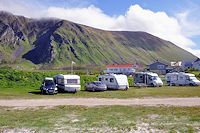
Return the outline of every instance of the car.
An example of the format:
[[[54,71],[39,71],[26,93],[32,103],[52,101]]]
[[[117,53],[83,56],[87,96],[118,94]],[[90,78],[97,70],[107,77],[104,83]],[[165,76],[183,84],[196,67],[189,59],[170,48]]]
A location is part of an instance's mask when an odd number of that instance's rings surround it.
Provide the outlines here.
[[[58,92],[57,86],[54,81],[53,78],[45,78],[40,88],[41,92],[41,94],[57,94]]]
[[[92,81],[94,82],[90,82],[85,85],[87,86],[85,86],[87,91],[103,91],[107,90],[107,88],[106,84],[103,83],[99,81]]]

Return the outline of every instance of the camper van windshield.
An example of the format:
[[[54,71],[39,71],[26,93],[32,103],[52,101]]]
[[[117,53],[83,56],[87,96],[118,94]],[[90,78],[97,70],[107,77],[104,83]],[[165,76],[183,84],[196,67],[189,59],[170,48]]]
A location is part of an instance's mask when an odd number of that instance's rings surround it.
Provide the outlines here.
[[[189,80],[197,80],[197,78],[193,76],[189,78],[191,79]]]
[[[153,80],[157,80],[158,77],[156,76],[152,76],[151,79]]]

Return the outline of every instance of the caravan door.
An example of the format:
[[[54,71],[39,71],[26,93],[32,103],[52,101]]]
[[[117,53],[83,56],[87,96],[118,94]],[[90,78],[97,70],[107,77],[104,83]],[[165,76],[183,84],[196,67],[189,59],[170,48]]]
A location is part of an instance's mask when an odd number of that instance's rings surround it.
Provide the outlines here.
[[[181,85],[182,86],[186,84],[185,81],[186,81],[186,77],[183,75],[179,75],[177,85]]]
[[[109,77],[107,80],[107,88],[112,89],[118,89],[117,82],[115,78],[113,77]]]

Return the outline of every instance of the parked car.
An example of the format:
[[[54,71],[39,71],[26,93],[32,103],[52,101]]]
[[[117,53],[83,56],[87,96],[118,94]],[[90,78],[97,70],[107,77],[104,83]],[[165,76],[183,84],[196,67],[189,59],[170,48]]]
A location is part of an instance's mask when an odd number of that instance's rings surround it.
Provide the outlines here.
[[[53,79],[54,78],[45,78],[40,88],[42,94],[57,94],[58,92],[57,86],[56,85]]]
[[[86,84],[86,90],[89,91],[103,91],[107,90],[107,88],[106,84],[103,83],[99,81],[93,81],[95,82],[90,82]]]

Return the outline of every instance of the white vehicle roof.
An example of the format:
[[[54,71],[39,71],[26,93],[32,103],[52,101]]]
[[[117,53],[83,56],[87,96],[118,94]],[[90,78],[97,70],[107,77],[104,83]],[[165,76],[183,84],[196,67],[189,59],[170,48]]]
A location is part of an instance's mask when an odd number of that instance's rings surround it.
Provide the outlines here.
[[[80,79],[80,76],[78,75],[68,75],[58,74],[60,75],[56,75],[55,77],[67,79]]]
[[[47,77],[46,76],[44,80],[53,80],[53,78]]]
[[[134,74],[146,74],[152,76],[158,76],[158,74],[157,73],[149,72],[137,72]]]
[[[171,75],[180,74],[177,72],[174,72],[170,73],[165,74],[167,75]]]
[[[190,77],[194,77],[195,75],[190,73],[186,73],[183,72],[179,74],[185,75]]]
[[[109,76],[116,77],[128,77],[126,75],[120,74],[105,74],[103,75],[99,75],[99,77],[111,77]]]
[[[126,75],[121,74],[117,75],[118,74],[107,74],[103,75],[99,75],[99,77],[114,77],[120,86],[121,85],[128,85],[128,80]]]
[[[192,77],[196,75],[190,73],[186,73],[186,75]]]

